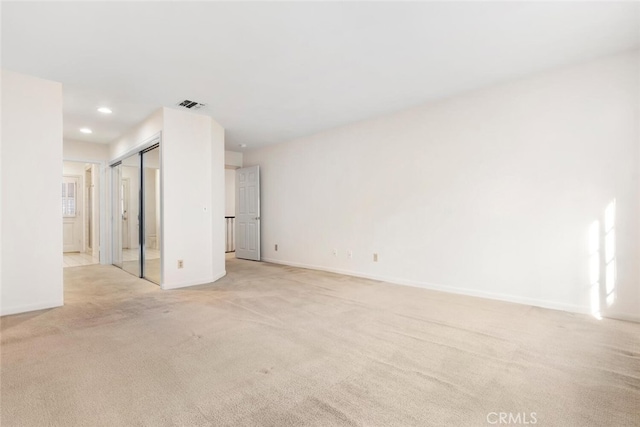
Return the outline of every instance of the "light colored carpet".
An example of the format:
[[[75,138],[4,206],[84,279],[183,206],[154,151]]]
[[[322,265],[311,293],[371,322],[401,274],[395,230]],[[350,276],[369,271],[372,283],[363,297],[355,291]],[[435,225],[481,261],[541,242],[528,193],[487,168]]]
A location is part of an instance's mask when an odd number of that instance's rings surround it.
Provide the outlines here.
[[[245,426],[356,425],[381,426],[492,426],[500,411],[518,415],[541,426],[640,426],[640,325],[636,324],[454,295],[301,269],[230,259],[227,277],[214,284],[167,292],[109,265],[65,268],[65,307],[1,318],[1,426]]]

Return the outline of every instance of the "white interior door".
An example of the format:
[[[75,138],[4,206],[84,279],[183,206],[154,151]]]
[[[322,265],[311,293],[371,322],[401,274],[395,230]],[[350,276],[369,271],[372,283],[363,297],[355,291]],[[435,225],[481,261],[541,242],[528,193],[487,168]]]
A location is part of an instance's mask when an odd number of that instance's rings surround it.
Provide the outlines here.
[[[260,187],[259,166],[236,169],[236,258],[260,261]]]
[[[82,202],[80,185],[80,179],[76,176],[63,176],[61,198],[63,223],[63,252],[79,252],[82,250],[83,228],[83,222],[81,212]]]

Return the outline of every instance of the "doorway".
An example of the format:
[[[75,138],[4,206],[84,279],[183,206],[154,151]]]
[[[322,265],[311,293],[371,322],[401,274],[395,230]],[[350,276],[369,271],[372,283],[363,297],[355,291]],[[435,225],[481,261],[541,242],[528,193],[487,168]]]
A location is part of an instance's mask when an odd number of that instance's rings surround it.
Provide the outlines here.
[[[63,230],[63,267],[71,267],[96,264],[100,263],[100,206],[99,202],[100,168],[99,164],[72,161],[64,161],[61,191],[61,203]]]
[[[235,258],[259,261],[261,260],[260,247],[261,226],[260,210],[260,175],[259,166],[241,168],[236,170],[235,191],[236,198],[235,202],[236,206]]]
[[[160,163],[160,143],[131,155],[112,165],[113,212],[112,237],[112,261],[114,265],[138,277],[144,278],[158,285],[162,284],[161,271],[161,194]]]
[[[97,250],[94,243],[96,239],[94,225],[96,222],[94,216],[94,206],[93,201],[96,196],[94,193],[93,176],[92,165],[85,165],[85,193],[85,207],[86,217],[85,224],[86,250],[87,254],[93,255],[94,251],[94,247]]]

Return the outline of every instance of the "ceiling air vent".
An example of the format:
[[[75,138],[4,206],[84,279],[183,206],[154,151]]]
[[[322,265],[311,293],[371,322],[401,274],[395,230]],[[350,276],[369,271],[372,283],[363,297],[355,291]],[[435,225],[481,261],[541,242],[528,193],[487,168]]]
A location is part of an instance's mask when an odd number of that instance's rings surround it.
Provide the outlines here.
[[[205,104],[194,101],[189,100],[185,100],[177,104],[180,108],[181,107],[191,110],[197,110],[203,107],[205,107]]]

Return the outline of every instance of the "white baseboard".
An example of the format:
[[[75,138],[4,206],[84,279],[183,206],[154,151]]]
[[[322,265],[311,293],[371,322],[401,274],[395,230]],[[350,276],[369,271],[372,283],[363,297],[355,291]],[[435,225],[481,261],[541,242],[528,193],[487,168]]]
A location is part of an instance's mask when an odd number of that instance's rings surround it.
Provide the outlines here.
[[[160,287],[164,290],[176,289],[206,284],[214,282],[218,280],[226,275],[226,270],[215,274],[208,278],[179,283],[167,285],[168,284],[164,284]]]
[[[460,288],[431,283],[386,276],[380,276],[351,271],[301,263],[265,258],[261,259],[266,262],[335,273],[381,281],[393,284],[416,287],[432,290],[450,293],[496,300],[557,310],[583,314],[589,314],[591,310],[587,307],[583,307],[569,304],[512,295],[496,293],[465,288]]]
[[[226,270],[223,270],[223,271],[216,273],[213,275],[213,279],[212,282],[214,282],[222,278],[227,274]]]
[[[59,300],[54,302],[43,302],[21,306],[7,307],[2,307],[0,310],[0,316],[3,316],[17,314],[34,311],[53,308],[59,307],[63,306],[63,300]]]
[[[610,314],[608,313],[603,315],[603,317],[619,320],[637,323],[640,323],[640,315],[637,315],[625,313],[612,313]]]

